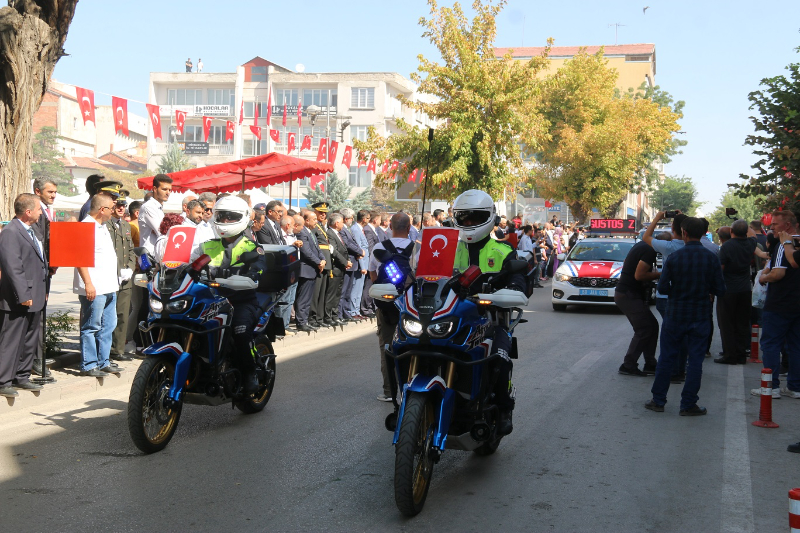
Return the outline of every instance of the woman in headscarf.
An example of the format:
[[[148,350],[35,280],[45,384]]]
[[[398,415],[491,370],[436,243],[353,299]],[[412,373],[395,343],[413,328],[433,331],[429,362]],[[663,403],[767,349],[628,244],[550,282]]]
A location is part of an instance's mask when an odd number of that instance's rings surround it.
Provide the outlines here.
[[[563,231],[561,227],[557,227],[554,231],[553,246],[554,244],[553,259],[553,270],[554,276],[559,265],[558,254],[564,253],[563,236]]]

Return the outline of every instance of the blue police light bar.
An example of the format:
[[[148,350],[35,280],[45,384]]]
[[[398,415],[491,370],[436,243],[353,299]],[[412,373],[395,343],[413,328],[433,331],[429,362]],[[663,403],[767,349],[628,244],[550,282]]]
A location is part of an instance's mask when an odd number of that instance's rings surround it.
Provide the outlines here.
[[[395,285],[399,284],[403,281],[405,276],[394,261],[391,261],[384,266],[385,272],[388,277],[390,282]]]

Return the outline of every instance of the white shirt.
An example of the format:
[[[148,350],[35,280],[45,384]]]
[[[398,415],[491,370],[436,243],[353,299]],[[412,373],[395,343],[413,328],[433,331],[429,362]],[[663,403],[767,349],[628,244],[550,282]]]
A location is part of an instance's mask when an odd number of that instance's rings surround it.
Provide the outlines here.
[[[201,61],[199,61],[197,65],[197,73],[202,72],[203,66],[203,62]]]
[[[36,243],[39,256],[43,258],[43,245],[41,241],[36,236],[33,232],[33,239]],[[22,225],[24,230],[30,235],[31,226],[23,222],[19,218],[15,219]],[[42,215],[45,216],[47,215]]]
[[[286,245],[291,246],[295,244],[293,243],[297,240],[293,234],[286,233],[285,231],[281,230],[283,240]]]
[[[82,222],[95,224],[95,248],[94,267],[88,267],[89,280],[95,288],[97,296],[116,292],[120,289],[117,268],[117,257],[110,234],[106,225],[98,223],[92,216],[87,216]],[[80,276],[76,267],[74,271],[73,293],[85,296],[86,294],[84,281]]]
[[[533,251],[534,249],[533,243],[531,237],[528,235],[522,235],[517,249],[520,251]]]
[[[378,250],[385,250],[384,246],[380,243],[378,243],[373,247],[373,251],[370,257],[368,272],[377,272],[381,262],[377,260],[374,254]],[[406,247],[413,242],[407,238],[391,238],[390,240],[397,250],[401,250],[406,248]]]
[[[154,198],[153,197],[141,206],[139,218],[140,240],[140,245],[152,254],[155,252],[155,244],[159,237],[159,227],[164,217],[163,205]]]

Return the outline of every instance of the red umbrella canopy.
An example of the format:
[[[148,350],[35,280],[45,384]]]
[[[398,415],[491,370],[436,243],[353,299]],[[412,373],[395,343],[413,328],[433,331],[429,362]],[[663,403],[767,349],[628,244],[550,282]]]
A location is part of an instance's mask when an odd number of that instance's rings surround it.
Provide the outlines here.
[[[243,190],[243,185],[248,189],[269,186],[301,179],[322,173],[333,171],[333,164],[312,161],[276,153],[271,153],[255,157],[167,174],[173,179],[172,190],[178,192],[190,190],[196,193],[209,192],[219,193],[226,192],[235,192]],[[153,176],[137,179],[137,186],[141,189],[152,190]]]

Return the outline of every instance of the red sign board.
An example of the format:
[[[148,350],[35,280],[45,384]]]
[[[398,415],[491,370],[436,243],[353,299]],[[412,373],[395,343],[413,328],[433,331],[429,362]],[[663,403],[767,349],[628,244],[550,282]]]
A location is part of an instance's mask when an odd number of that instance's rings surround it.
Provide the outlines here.
[[[51,222],[49,226],[50,230],[49,251],[49,266],[54,267],[94,267],[95,251],[95,224],[84,222]]]
[[[636,232],[636,219],[590,219],[590,230],[593,232],[612,233],[628,234]]]
[[[421,245],[419,258],[416,271],[416,276],[452,276],[458,244],[460,230],[453,228],[437,228],[429,227],[423,229],[420,238]]]

